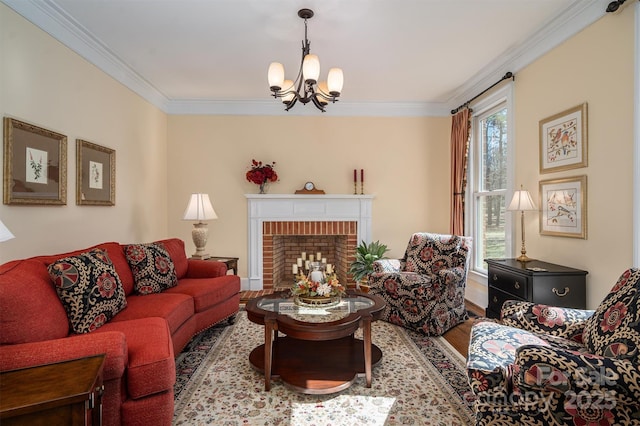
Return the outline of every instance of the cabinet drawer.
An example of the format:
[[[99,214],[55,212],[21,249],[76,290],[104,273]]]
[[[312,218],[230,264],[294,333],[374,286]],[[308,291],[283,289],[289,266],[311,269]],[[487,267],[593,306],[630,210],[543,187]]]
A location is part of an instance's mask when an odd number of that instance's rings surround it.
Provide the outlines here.
[[[489,268],[489,285],[497,288],[512,295],[525,300],[529,295],[530,279],[528,276],[513,273],[495,268]]]
[[[491,285],[490,284],[488,294],[489,298],[489,302],[488,306],[487,311],[491,311],[496,313],[500,312],[503,304],[506,300],[525,300],[508,293],[501,290]],[[500,315],[498,314],[497,317]]]
[[[586,289],[583,277],[577,276],[566,276],[559,279],[538,279],[533,287],[533,295],[532,300],[536,303],[562,307],[577,308],[584,309],[586,302]]]

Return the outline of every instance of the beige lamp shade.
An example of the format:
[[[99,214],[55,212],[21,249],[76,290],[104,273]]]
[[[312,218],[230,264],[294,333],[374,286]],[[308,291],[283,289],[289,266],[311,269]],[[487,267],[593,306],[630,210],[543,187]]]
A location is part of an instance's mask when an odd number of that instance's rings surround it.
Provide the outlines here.
[[[521,190],[515,191],[515,192],[510,204],[507,208],[508,211],[533,211],[537,210],[537,209],[531,197],[530,193],[526,190]]]
[[[183,220],[199,220],[197,221],[217,219],[217,216],[213,208],[208,194],[196,193],[192,194],[187,207],[184,213]]]
[[[210,200],[208,194],[194,193],[191,196],[187,207],[183,216],[183,220],[195,220],[194,227],[192,231],[192,238],[197,251],[191,257],[195,259],[206,259],[211,257],[205,250],[206,245],[208,238],[208,231],[207,224],[201,221],[206,220],[218,219]]]
[[[15,238],[8,228],[4,225],[2,221],[0,219],[0,242],[2,242]]]

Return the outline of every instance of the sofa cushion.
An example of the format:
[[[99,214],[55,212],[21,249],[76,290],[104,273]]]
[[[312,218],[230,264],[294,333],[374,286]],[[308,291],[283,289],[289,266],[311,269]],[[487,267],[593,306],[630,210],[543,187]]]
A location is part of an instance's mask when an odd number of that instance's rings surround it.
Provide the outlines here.
[[[139,398],[172,389],[176,378],[174,354],[172,341],[167,322],[160,318],[142,318],[137,320],[119,321],[113,321],[101,328],[98,332],[111,332],[115,331],[122,332],[126,338],[128,354],[126,373],[127,394],[133,398]]]
[[[33,259],[26,259],[13,261],[0,266],[0,345],[8,345],[50,340],[66,337],[69,333],[69,324],[66,312],[57,295],[44,263]]]
[[[596,310],[593,316],[586,321],[583,338],[585,344],[591,353],[605,357],[628,359],[635,364],[640,363],[640,269],[629,269],[622,274],[610,292]]]
[[[125,254],[134,276],[134,282],[135,291],[139,294],[145,294],[158,293],[167,289],[173,287],[177,284],[177,278],[174,265],[167,251],[161,243],[152,243],[148,244],[137,244],[125,245],[124,250]]]
[[[59,297],[67,312],[68,319],[72,329],[76,333],[85,333],[93,331],[103,325],[119,312],[127,306],[123,286],[106,251],[101,249],[96,249],[89,252],[60,259],[48,266],[48,270]]]
[[[193,298],[196,313],[204,311],[230,298],[239,293],[240,288],[239,283],[239,278],[236,276],[228,275],[215,278],[184,278],[180,280],[179,285],[166,291],[166,293],[176,293],[188,295]]]
[[[121,311],[117,316],[113,318],[113,321],[123,321],[142,318],[157,317],[163,318],[168,324],[172,335],[189,319],[194,315],[194,301],[190,296],[182,294],[170,294],[166,292],[146,295],[131,295],[127,297],[127,308]]]

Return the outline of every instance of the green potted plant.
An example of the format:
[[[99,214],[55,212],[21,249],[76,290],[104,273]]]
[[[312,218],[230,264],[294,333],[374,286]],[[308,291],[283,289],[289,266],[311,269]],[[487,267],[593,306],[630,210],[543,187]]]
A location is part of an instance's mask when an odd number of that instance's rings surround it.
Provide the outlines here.
[[[367,244],[363,241],[356,247],[356,257],[350,266],[349,272],[353,277],[356,282],[359,289],[367,289],[366,284],[369,274],[373,272],[373,265],[374,261],[385,258],[384,255],[389,250],[386,245],[382,244],[378,241]]]

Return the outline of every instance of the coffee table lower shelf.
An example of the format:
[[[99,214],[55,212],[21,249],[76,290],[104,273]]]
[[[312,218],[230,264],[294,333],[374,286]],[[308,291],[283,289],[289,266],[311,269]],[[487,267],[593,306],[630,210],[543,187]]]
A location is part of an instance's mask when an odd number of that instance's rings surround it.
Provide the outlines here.
[[[365,376],[364,344],[362,340],[349,336],[340,339],[319,341],[294,339],[286,336],[274,339],[272,347],[273,351],[271,377],[278,377],[287,385],[295,391],[307,394],[328,394],[338,392],[349,387],[359,375]],[[249,359],[251,366],[259,372],[264,373],[264,357],[265,344],[256,347],[251,353]],[[382,352],[376,345],[371,344],[371,366],[377,365],[382,357]]]

